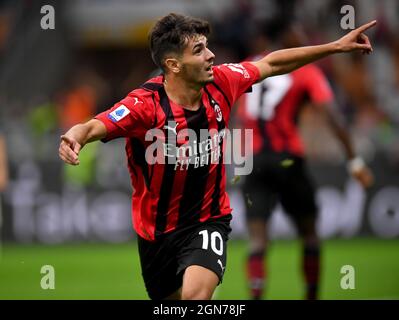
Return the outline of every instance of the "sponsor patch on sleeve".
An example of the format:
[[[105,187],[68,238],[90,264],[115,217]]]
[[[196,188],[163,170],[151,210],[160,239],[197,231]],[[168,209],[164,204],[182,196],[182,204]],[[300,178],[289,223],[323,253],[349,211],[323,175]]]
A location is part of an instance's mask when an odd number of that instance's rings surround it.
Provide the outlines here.
[[[130,112],[130,111],[126,106],[122,104],[117,108],[115,110],[108,114],[108,117],[111,121],[116,122],[120,121],[122,119],[127,116]]]

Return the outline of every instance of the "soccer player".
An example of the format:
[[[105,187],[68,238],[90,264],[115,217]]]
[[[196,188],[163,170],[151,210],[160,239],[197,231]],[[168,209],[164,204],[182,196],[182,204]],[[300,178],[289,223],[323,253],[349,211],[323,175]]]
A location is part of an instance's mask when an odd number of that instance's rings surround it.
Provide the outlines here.
[[[143,277],[149,297],[153,299],[210,299],[217,285],[221,282],[226,265],[226,244],[230,230],[231,210],[225,188],[225,171],[223,161],[223,140],[229,119],[230,109],[234,102],[255,83],[268,77],[290,72],[308,63],[335,53],[357,51],[372,52],[372,47],[364,31],[375,25],[375,20],[349,33],[337,41],[323,45],[275,52],[256,62],[245,62],[238,64],[213,65],[215,55],[209,50],[207,39],[210,30],[208,22],[179,14],[170,14],[157,21],[150,34],[150,47],[153,60],[163,71],[163,75],[151,79],[112,107],[86,123],[75,125],[61,137],[59,152],[60,158],[70,165],[79,165],[79,153],[84,145],[95,140],[108,141],[125,136],[127,160],[133,187],[132,210],[134,228],[138,235],[138,245]],[[195,132],[195,138],[187,137],[187,132]],[[157,149],[153,144],[162,146]]]
[[[254,133],[254,169],[253,174],[247,177],[242,188],[246,197],[246,217],[249,236],[249,253],[247,259],[247,274],[251,298],[261,300],[266,283],[267,275],[268,222],[278,201],[292,220],[303,243],[303,271],[306,284],[306,299],[317,299],[320,265],[320,243],[316,230],[317,207],[315,200],[315,191],[306,168],[303,143],[298,130],[298,118],[303,104],[309,101],[322,116],[325,125],[329,126],[344,148],[350,173],[358,180],[363,187],[369,187],[373,180],[371,172],[360,157],[356,156],[347,131],[341,124],[334,110],[334,100],[333,93],[323,72],[314,64],[309,64],[288,74],[266,79],[253,87],[253,92],[243,96],[239,110],[246,128],[252,128]],[[277,41],[284,47],[293,47],[302,46],[306,38],[301,26],[281,21],[270,24],[265,40]],[[261,54],[253,60],[262,58]]]

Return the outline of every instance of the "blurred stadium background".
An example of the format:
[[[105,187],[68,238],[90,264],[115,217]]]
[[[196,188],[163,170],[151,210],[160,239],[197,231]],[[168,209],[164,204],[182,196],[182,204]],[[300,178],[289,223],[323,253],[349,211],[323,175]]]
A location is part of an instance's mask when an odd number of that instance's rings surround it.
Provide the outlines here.
[[[58,158],[59,135],[73,124],[84,121],[111,106],[148,78],[155,68],[150,58],[147,42],[148,30],[157,18],[172,11],[190,14],[209,20],[214,28],[209,47],[216,53],[216,63],[241,61],[250,53],[257,24],[279,16],[283,19],[296,19],[303,25],[313,45],[333,40],[347,32],[340,28],[341,7],[348,4],[355,8],[357,24],[378,18],[378,27],[369,33],[374,44],[374,54],[370,56],[348,55],[325,59],[319,63],[327,75],[336,94],[339,109],[344,115],[359,154],[363,156],[374,170],[377,184],[365,193],[346,173],[343,153],[311,108],[306,108],[301,119],[301,125],[311,169],[318,186],[318,198],[321,208],[318,230],[324,241],[321,298],[326,299],[399,299],[399,36],[399,0],[364,0],[360,1],[318,0],[277,1],[269,0],[146,0],[126,0],[0,1],[0,130],[6,139],[9,170],[9,183],[1,195],[2,226],[1,230],[0,299],[147,299],[140,273],[140,268],[130,214],[130,182],[128,178],[122,140],[106,144],[96,143],[84,148],[80,167],[65,167]],[[290,223],[278,209],[272,221],[272,234],[275,241],[271,250],[270,282],[267,299],[301,299],[303,295],[299,264],[300,250]],[[226,276],[216,295],[217,299],[247,299],[244,269],[246,242],[243,199],[238,183],[229,186],[234,215]],[[340,288],[341,268],[351,264],[356,270],[356,289],[344,290]],[[42,265],[53,265],[56,272],[56,290],[41,290]],[[55,30],[41,30],[41,6],[50,4],[55,8]]]

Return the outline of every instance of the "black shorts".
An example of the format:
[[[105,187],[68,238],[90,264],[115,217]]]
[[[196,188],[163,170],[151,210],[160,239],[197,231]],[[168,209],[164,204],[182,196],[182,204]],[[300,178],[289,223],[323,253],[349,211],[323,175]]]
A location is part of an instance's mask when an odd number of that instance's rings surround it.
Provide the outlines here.
[[[192,265],[198,265],[206,268],[216,273],[221,283],[226,265],[226,246],[229,234],[231,230],[230,226],[231,214],[223,217],[215,219],[211,219],[205,222],[169,233],[161,236],[154,242],[138,237],[138,246],[143,277],[146,289],[150,298],[157,300],[163,299],[169,296],[178,290],[182,285],[183,274],[186,268]]]
[[[269,219],[277,203],[280,202],[285,212],[295,220],[309,217],[315,218],[318,210],[315,199],[315,189],[306,168],[305,159],[286,153],[266,153],[254,156],[254,169],[251,175],[246,177],[243,188],[246,205],[247,219],[251,219],[256,218],[265,220]]]

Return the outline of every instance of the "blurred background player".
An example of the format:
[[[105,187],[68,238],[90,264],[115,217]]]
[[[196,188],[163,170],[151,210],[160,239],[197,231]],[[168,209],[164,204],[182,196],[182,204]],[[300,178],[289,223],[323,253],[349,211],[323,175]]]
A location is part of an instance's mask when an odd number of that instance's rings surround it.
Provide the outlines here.
[[[253,92],[244,96],[239,112],[246,128],[253,129],[254,135],[253,153],[254,157],[254,173],[247,177],[243,186],[247,209],[247,224],[250,242],[249,254],[247,260],[247,273],[252,299],[261,299],[267,278],[266,257],[268,245],[268,223],[276,204],[280,202],[284,210],[292,220],[303,243],[303,272],[306,284],[306,299],[317,299],[320,273],[320,241],[316,229],[316,223],[318,210],[315,199],[315,189],[307,171],[303,143],[299,133],[298,123],[300,111],[306,102],[310,102],[342,145],[348,162],[348,169],[351,175],[358,180],[363,187],[369,187],[373,180],[372,174],[362,159],[356,156],[348,134],[334,110],[334,96],[326,78],[320,68],[312,63],[289,74],[267,79],[253,87]],[[307,41],[301,26],[292,22],[277,20],[263,27],[266,34],[259,34],[254,43],[254,50],[259,54],[266,46],[268,41],[278,40],[280,47],[287,48],[305,45]],[[257,60],[256,56],[250,60]]]
[[[7,187],[8,179],[8,170],[7,155],[6,144],[4,136],[2,132],[2,129],[0,124],[0,258],[1,260],[2,250],[2,227],[3,223],[2,202],[2,194],[6,188]]]
[[[5,189],[7,185],[8,179],[8,171],[7,158],[6,145],[5,138],[0,127],[0,195]]]

